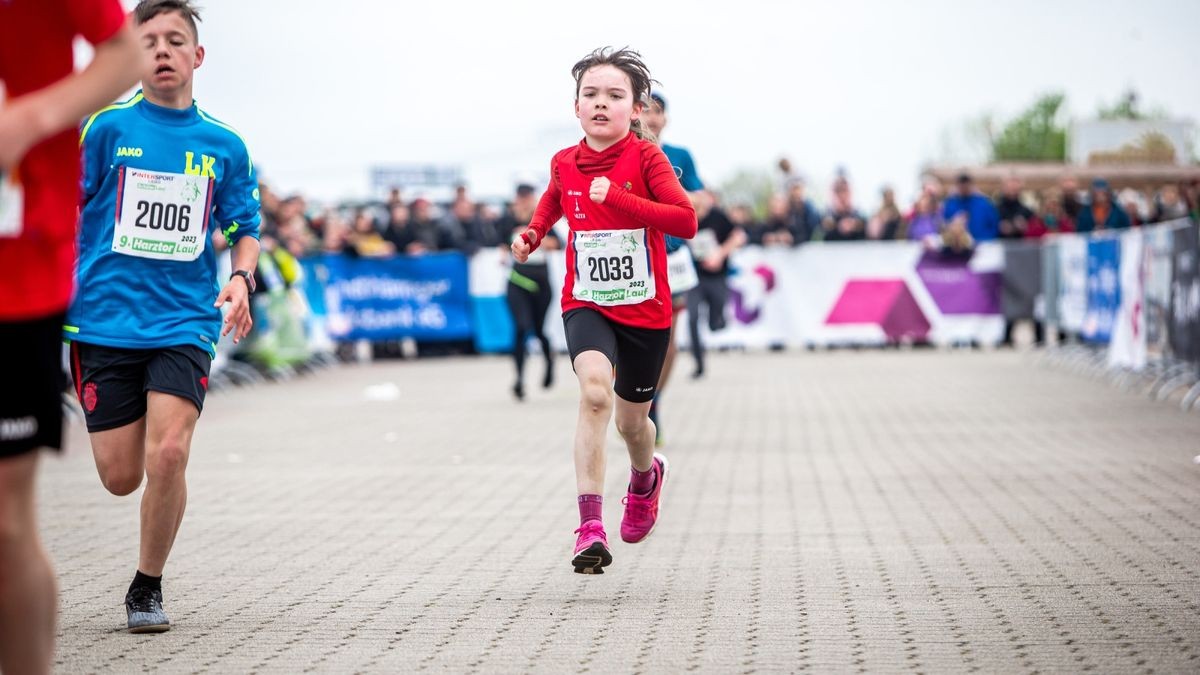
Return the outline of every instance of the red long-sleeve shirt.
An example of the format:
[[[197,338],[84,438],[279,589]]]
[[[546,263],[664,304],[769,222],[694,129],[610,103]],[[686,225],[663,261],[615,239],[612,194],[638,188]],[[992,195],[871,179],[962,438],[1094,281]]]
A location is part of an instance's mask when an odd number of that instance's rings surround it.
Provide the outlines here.
[[[534,248],[569,208],[568,201],[573,201],[576,212],[583,206],[591,215],[591,219],[568,219],[571,232],[567,248],[567,278],[563,286],[562,312],[581,307],[589,307],[622,324],[647,328],[665,328],[670,326],[671,308],[663,233],[690,240],[698,229],[695,212],[670,163],[656,144],[640,139],[631,133],[624,139],[604,151],[595,151],[584,142],[556,153],[551,163],[551,178],[529,225],[535,233]],[[647,247],[655,283],[655,296],[635,305],[605,306],[574,298],[573,289],[576,272],[574,242],[574,232],[578,230],[621,229],[636,229],[647,228]],[[585,188],[583,195],[566,195],[563,186],[562,168],[573,164],[581,175],[592,178],[606,175],[618,168],[618,164],[627,151],[637,152],[638,185],[622,176],[608,176],[612,182],[602,205],[590,201]],[[645,198],[635,193],[645,190]]]
[[[618,210],[643,227],[652,227],[670,235],[686,239],[694,237],[697,227],[695,212],[669,161],[656,144],[639,139],[631,132],[625,139],[603,151],[592,150],[585,141],[557,153],[551,163],[551,178],[545,192],[542,196],[530,225],[538,234],[537,243],[563,215],[561,186],[559,181],[557,164],[560,158],[575,153],[574,160],[580,171],[588,176],[599,177],[614,167],[618,159],[631,142],[640,145],[642,174],[653,199],[640,198],[626,191],[610,190],[603,204]]]

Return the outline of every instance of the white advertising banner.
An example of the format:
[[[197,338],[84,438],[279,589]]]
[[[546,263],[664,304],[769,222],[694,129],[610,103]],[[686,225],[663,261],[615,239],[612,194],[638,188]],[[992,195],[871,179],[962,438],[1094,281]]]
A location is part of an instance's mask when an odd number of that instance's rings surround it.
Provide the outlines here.
[[[1121,367],[1139,370],[1145,367],[1147,359],[1147,340],[1143,282],[1145,278],[1145,261],[1142,229],[1123,231],[1120,240],[1119,280],[1121,297],[1108,351],[1108,363],[1110,367]]]
[[[730,296],[727,309],[727,328],[712,336],[702,331],[702,340],[707,346],[738,347],[866,345],[926,341],[936,344],[976,342],[994,344],[1002,338],[1004,323],[999,306],[1003,251],[999,245],[983,244],[968,256],[947,256],[924,249],[921,243],[873,242],[809,244],[796,248],[745,247],[731,257]],[[677,331],[682,343],[687,341],[686,331]]]
[[[1060,291],[1058,313],[1061,328],[1070,333],[1078,333],[1082,331],[1087,310],[1087,238],[1083,235],[1070,234],[1058,236],[1059,270],[1059,287]]]

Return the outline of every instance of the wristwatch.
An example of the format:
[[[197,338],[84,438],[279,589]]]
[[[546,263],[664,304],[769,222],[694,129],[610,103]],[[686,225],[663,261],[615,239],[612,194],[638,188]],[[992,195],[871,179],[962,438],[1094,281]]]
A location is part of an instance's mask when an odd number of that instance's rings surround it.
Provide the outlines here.
[[[236,270],[231,275],[230,279],[237,277],[241,277],[245,280],[249,294],[253,294],[256,290],[256,286],[253,274],[245,270]]]

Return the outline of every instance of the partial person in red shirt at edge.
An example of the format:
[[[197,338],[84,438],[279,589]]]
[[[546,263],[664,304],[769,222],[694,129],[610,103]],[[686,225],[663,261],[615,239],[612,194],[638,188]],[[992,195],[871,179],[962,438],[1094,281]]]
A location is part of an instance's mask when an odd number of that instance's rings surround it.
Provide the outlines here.
[[[576,83],[575,111],[585,135],[578,145],[561,150],[551,161],[551,179],[528,229],[511,245],[515,260],[523,263],[558,219],[565,215],[569,226],[562,304],[566,341],[582,393],[574,446],[580,520],[572,563],[576,573],[598,574],[612,559],[602,521],[606,429],[615,408],[617,428],[627,446],[632,466],[620,536],[627,543],[641,542],[654,527],[668,468],[665,457],[654,452],[655,428],[648,415],[669,341],[672,309],[668,280],[664,234],[690,240],[696,233],[697,221],[693,208],[666,156],[641,125],[640,119],[650,95],[651,76],[637,51],[596,49],[571,69]]]
[[[62,413],[61,327],[72,289],[80,163],[75,128],[83,118],[114,99],[137,81],[138,49],[119,0],[7,0],[0,3],[0,77],[4,92],[0,99],[0,435],[0,673],[49,673],[53,658],[56,606],[55,574],[36,534],[34,479],[39,447],[57,448],[61,445]],[[84,71],[74,75],[73,39],[80,34],[96,47],[94,59]]]

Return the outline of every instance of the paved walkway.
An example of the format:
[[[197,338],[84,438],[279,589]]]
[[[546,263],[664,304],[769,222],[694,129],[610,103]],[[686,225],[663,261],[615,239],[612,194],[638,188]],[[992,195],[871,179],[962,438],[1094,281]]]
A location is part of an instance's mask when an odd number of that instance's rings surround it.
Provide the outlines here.
[[[605,576],[574,575],[568,562],[576,519],[570,452],[577,396],[564,359],[558,386],[519,405],[507,397],[511,366],[503,359],[461,359],[339,367],[297,381],[214,393],[201,422],[189,471],[190,506],[164,582],[174,630],[154,637],[124,634],[123,594],[136,564],[138,500],[112,497],[99,486],[80,427],[71,428],[71,452],[41,471],[43,528],[62,581],[59,669],[63,672],[617,672],[867,672],[1200,671],[1200,465],[1200,417],[1120,392],[1106,384],[1039,366],[1029,357],[1011,353],[845,352],[714,356],[706,380],[688,381],[686,359],[662,409],[673,472],[658,530],[642,545],[623,545],[616,535],[626,463],[615,433],[611,438],[606,513],[616,559]]]

